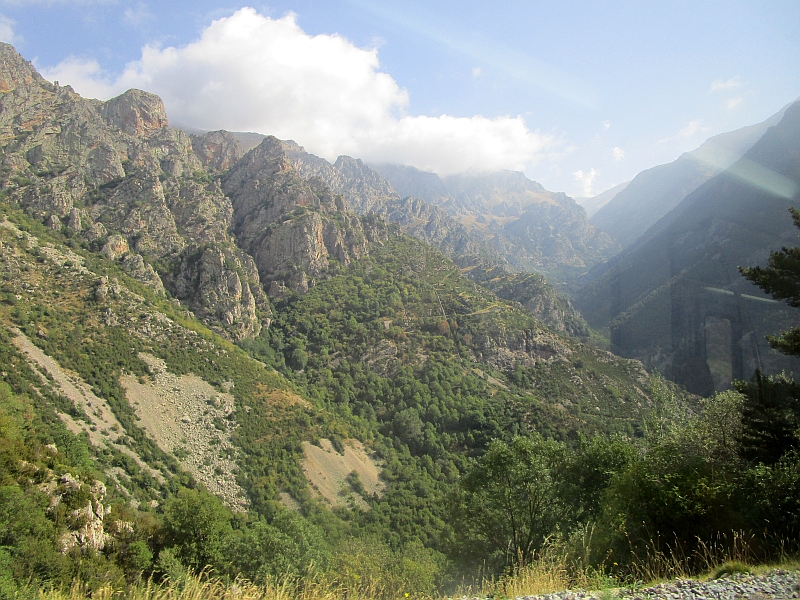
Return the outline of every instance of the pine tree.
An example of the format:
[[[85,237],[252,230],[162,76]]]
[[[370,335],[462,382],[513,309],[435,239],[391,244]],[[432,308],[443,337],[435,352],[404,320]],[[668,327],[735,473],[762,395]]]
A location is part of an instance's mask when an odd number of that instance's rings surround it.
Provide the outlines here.
[[[743,426],[741,444],[741,454],[744,459],[767,464],[774,464],[793,449],[800,447],[798,432],[800,425],[800,385],[784,375],[774,376],[764,376],[758,370],[750,383],[740,382],[736,385],[737,389],[746,396],[743,408],[742,417]]]
[[[800,308],[800,247],[784,248],[779,251],[772,252],[769,261],[769,267],[738,267],[742,275],[778,300],[783,300],[793,307]],[[800,355],[800,329],[793,328],[783,332],[778,336],[767,336],[771,346],[788,355]],[[800,211],[794,208],[789,208],[796,227],[800,228]]]
[[[743,409],[743,431],[741,451],[744,458],[772,465],[792,449],[800,447],[800,385],[786,376],[766,377],[757,371],[751,383],[739,382],[736,388],[747,396]],[[768,267],[739,267],[742,275],[778,300],[784,300],[791,306],[800,308],[800,247],[785,248],[771,253]],[[792,328],[776,336],[766,336],[772,347],[787,355],[800,355],[800,329]],[[800,228],[800,210],[790,208],[795,227]]]

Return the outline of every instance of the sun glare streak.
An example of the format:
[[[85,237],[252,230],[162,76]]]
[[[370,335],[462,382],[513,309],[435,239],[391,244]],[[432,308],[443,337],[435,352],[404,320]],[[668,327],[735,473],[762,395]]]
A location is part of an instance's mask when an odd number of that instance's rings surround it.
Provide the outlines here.
[[[721,143],[713,144],[711,139],[703,148],[688,154],[693,159],[718,171],[724,171],[733,178],[750,186],[778,197],[789,199],[795,198],[800,190],[800,186],[796,181],[781,174],[750,159],[743,157],[730,166],[728,158],[731,149]]]
[[[435,19],[416,16],[374,0],[346,0],[352,5],[446,47],[473,60],[492,67],[519,81],[529,84],[585,108],[596,109],[597,91],[587,83],[544,62],[489,39],[475,32],[460,30],[439,23],[432,25]]]

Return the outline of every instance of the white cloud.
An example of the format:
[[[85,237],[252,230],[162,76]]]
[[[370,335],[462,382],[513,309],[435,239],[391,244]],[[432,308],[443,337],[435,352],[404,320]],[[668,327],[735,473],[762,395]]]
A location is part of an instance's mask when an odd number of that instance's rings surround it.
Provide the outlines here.
[[[621,161],[625,156],[625,152],[621,147],[617,146],[612,149],[612,154],[615,161]]]
[[[123,21],[128,25],[135,28],[146,22],[154,19],[155,17],[146,4],[140,2],[134,7],[130,7],[126,8],[123,14]]]
[[[57,81],[62,85],[70,85],[77,91],[87,98],[107,99],[119,93],[119,88],[107,75],[96,60],[82,58],[70,56],[55,67],[51,68],[37,66],[40,73],[46,80]]]
[[[472,73],[473,77],[480,77],[482,74],[482,69],[479,67],[475,67],[472,69]]]
[[[609,120],[605,120],[601,122],[602,127],[606,130],[607,130],[611,127],[611,123]]]
[[[737,98],[732,98],[727,100],[725,104],[726,108],[729,110],[733,110],[735,109],[742,103],[743,99],[742,97],[735,97]]]
[[[738,88],[741,86],[741,79],[739,75],[737,75],[726,81],[719,79],[713,81],[711,85],[711,90],[712,92],[728,90]]]
[[[298,141],[310,151],[332,160],[339,154],[348,154],[372,161],[404,162],[445,174],[472,169],[524,168],[536,162],[554,138],[529,130],[522,117],[434,117],[405,115],[409,94],[389,75],[380,71],[377,48],[359,48],[338,34],[310,36],[299,27],[293,13],[279,19],[264,17],[251,8],[242,8],[229,17],[213,21],[195,41],[182,48],[145,46],[140,60],[130,63],[119,77],[110,82],[96,62],[71,58],[44,72],[48,78],[71,84],[80,93],[106,98],[135,86],[161,95],[172,121],[205,129],[226,129],[236,131],[256,131]]]
[[[593,188],[593,184],[594,180],[599,173],[596,169],[592,168],[587,172],[580,170],[573,172],[573,176],[577,182],[581,185],[582,191],[582,195],[585,197],[590,197],[594,195]]]
[[[676,135],[677,138],[686,138],[690,137],[703,130],[703,127],[701,126],[701,122],[697,120],[693,120],[688,123],[684,128],[679,131]]]
[[[0,14],[0,41],[11,44],[15,44],[21,42],[21,37],[14,33],[14,27],[17,23],[4,15]]]

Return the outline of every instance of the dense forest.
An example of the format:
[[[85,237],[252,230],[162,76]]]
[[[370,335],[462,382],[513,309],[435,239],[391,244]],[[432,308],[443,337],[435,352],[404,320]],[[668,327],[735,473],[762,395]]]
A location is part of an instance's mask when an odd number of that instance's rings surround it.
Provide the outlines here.
[[[589,569],[622,579],[639,577],[642,562],[656,553],[675,557],[688,570],[705,568],[709,546],[721,555],[744,542],[752,560],[769,560],[794,551],[800,530],[797,385],[786,377],[763,377],[700,401],[656,376],[639,383],[637,366],[568,338],[548,338],[530,315],[470,282],[441,253],[395,233],[377,253],[345,269],[332,264],[331,276],[303,295],[291,294],[275,305],[275,321],[256,338],[233,347],[63,233],[49,231],[11,208],[4,211],[20,235],[5,227],[3,245],[19,271],[4,284],[1,315],[6,327],[16,327],[110,402],[129,435],[125,441],[150,468],[112,447],[100,448],[68,430],[57,414],[81,412],[27,362],[6,328],[2,342],[3,383],[0,392],[2,479],[0,510],[2,594],[10,596],[33,585],[67,586],[78,579],[90,587],[129,585],[148,578],[178,582],[209,567],[215,576],[266,583],[289,575],[303,581],[312,571],[355,588],[379,583],[386,596],[444,591],[479,574],[495,577],[556,549],[565,555],[575,577]],[[118,381],[122,372],[148,378],[148,366],[135,356],[145,350],[160,356],[174,374],[196,373],[219,388],[230,379],[238,406],[233,438],[249,509],[233,511],[144,435]],[[364,500],[331,506],[310,491],[299,465],[303,440],[327,439],[342,453],[347,440],[360,439],[380,462],[383,491],[369,495],[354,471],[340,495]],[[121,300],[99,300],[70,264],[53,262],[47,247],[62,247],[136,291],[143,306],[158,306],[184,327],[148,341],[125,327],[106,326],[97,316],[110,307],[122,314]],[[507,367],[485,340],[498,339],[499,332],[539,331],[541,347],[569,357]],[[65,544],[65,535],[104,510],[106,543],[100,550]],[[301,403],[274,402],[275,395],[303,398]],[[28,291],[29,301],[19,302],[20,288]]]

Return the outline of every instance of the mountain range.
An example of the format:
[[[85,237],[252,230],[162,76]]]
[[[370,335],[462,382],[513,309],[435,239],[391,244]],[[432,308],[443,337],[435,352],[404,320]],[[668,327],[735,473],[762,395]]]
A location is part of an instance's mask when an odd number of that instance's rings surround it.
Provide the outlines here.
[[[44,494],[61,495],[63,471],[83,463],[93,517],[62,526],[61,539],[88,552],[121,543],[138,522],[116,530],[105,508],[113,502],[117,513],[154,510],[182,485],[214,491],[230,508],[264,516],[291,509],[356,523],[406,523],[392,533],[444,550],[449,529],[444,520],[444,500],[473,456],[495,438],[535,431],[564,440],[595,432],[638,432],[654,391],[641,363],[620,358],[575,338],[589,335],[584,322],[539,274],[511,272],[495,247],[476,237],[443,209],[397,194],[384,178],[359,160],[341,156],[334,165],[304,152],[297,144],[267,136],[246,152],[237,137],[224,131],[193,134],[171,128],[159,97],[134,89],[105,102],[82,98],[69,87],[48,83],[10,45],[0,45],[0,212],[2,376],[14,398],[34,398],[44,443],[52,443],[66,467],[40,473]],[[554,208],[571,203],[514,174],[503,174],[491,185],[520,185],[521,224],[529,194]],[[362,465],[363,486],[347,483],[355,465]],[[593,232],[578,207],[579,226]],[[464,180],[465,195],[477,183]],[[325,483],[333,463],[337,476]]]
[[[740,158],[763,136],[767,129],[780,121],[787,107],[783,107],[779,112],[762,122],[712,137],[698,148],[682,155],[671,163],[654,167],[641,172],[611,199],[591,215],[590,223],[608,234],[626,248],[632,244],[660,219],[678,205],[684,198],[703,184],[729,167]]]
[[[798,201],[800,167],[800,103],[793,104],[763,124],[714,138],[693,154],[697,157],[707,150],[711,141],[759,139],[732,165],[699,185],[615,258],[593,270],[573,300],[593,327],[607,328],[613,350],[621,355],[636,357],[703,396],[729,385],[732,379],[748,379],[757,367],[769,372],[797,369],[797,361],[779,354],[767,346],[763,335],[775,333],[798,320],[794,310],[763,295],[760,290],[742,278],[737,267],[765,265],[771,251],[796,244],[797,234],[787,209]],[[682,158],[660,169],[667,181],[663,189],[673,193],[688,171],[698,173],[695,158]],[[654,182],[656,168],[639,176],[605,208],[610,208],[624,194],[631,194],[642,184]],[[762,135],[763,125],[773,123]]]

